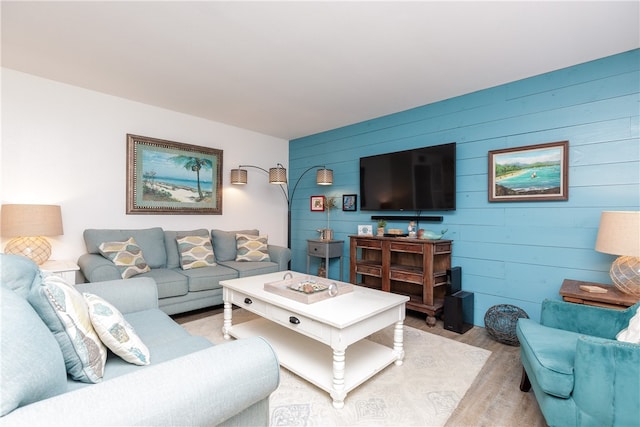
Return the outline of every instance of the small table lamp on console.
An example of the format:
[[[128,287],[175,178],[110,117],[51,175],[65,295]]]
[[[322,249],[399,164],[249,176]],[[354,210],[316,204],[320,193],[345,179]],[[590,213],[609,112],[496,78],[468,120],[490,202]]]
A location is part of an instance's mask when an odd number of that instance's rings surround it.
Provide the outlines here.
[[[602,211],[595,249],[598,251],[619,256],[613,263],[610,270],[610,276],[615,286],[622,292],[640,297],[640,211]]]
[[[27,256],[39,265],[47,261],[51,254],[51,244],[42,236],[57,236],[63,234],[61,211],[60,206],[55,205],[4,204],[0,213],[1,219],[0,234],[4,237],[12,237],[5,247],[5,253]]]

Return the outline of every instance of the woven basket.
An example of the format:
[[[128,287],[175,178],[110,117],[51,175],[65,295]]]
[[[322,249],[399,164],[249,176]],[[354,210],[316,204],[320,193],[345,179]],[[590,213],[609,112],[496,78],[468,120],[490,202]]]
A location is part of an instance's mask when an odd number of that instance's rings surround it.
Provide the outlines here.
[[[519,342],[516,333],[516,325],[519,318],[529,318],[526,312],[516,306],[507,304],[501,304],[490,307],[484,317],[485,328],[489,335],[499,342],[514,346],[519,346]]]

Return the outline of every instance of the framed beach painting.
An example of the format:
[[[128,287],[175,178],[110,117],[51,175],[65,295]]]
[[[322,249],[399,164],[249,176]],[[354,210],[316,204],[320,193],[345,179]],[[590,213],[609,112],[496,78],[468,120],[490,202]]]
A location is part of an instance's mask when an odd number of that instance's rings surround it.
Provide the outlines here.
[[[222,168],[223,154],[222,150],[135,135],[127,134],[127,214],[222,214]]]
[[[488,190],[490,202],[535,201],[549,201],[568,200],[568,141],[556,142],[490,151],[488,156],[489,176]]]

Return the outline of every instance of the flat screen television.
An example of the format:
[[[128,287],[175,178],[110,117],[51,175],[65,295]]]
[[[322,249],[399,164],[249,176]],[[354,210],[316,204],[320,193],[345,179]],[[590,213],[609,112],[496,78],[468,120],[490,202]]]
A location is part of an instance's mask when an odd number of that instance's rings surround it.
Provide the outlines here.
[[[361,210],[370,211],[429,211],[456,210],[456,142],[446,144],[426,147],[360,158],[360,204]]]

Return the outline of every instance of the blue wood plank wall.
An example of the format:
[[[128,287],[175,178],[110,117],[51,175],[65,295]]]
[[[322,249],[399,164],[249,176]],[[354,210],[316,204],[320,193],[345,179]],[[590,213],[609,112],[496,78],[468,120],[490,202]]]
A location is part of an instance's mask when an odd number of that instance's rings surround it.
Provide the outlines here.
[[[454,240],[452,264],[463,267],[463,289],[473,292],[475,297],[474,324],[483,325],[485,311],[494,304],[514,304],[522,308],[534,319],[539,319],[540,303],[545,298],[559,299],[558,291],[564,278],[609,283],[608,268],[614,257],[594,251],[600,213],[604,210],[638,210],[640,206],[640,142],[639,137],[640,49],[371,120],[290,141],[290,182],[294,183],[308,167],[322,163],[334,170],[334,186],[328,187],[316,186],[313,172],[303,176],[293,198],[292,213],[292,270],[306,271],[306,239],[319,237],[315,229],[327,227],[327,213],[309,211],[309,197],[313,195],[339,196],[359,193],[359,157],[457,141],[457,210],[433,213],[444,217],[443,223],[421,223],[422,228],[435,231],[447,228],[446,238]],[[488,151],[563,140],[569,140],[569,201],[489,203],[487,193]],[[334,239],[344,239],[344,278],[348,281],[348,235],[357,234],[358,224],[374,224],[370,212],[344,212],[339,208],[330,212],[330,228],[334,229]],[[338,278],[338,263],[335,259],[330,265],[330,277]],[[407,221],[391,221],[387,227],[406,229]],[[313,258],[311,272],[316,273],[318,258]]]

